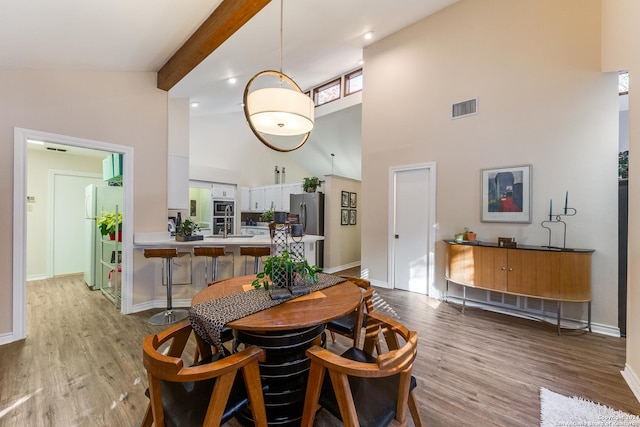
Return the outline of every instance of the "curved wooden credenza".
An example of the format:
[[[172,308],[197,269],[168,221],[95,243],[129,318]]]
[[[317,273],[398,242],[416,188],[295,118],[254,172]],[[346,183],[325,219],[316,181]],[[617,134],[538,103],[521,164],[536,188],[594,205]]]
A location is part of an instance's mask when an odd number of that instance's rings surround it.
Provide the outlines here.
[[[449,281],[463,286],[463,310],[466,299],[466,288],[470,287],[513,295],[558,301],[557,320],[558,333],[560,333],[560,313],[563,302],[588,303],[588,328],[591,332],[591,260],[594,250],[532,246],[520,246],[516,248],[504,248],[492,243],[478,242],[459,243],[453,240],[444,240],[447,245],[445,278],[447,282],[446,300],[447,299]]]

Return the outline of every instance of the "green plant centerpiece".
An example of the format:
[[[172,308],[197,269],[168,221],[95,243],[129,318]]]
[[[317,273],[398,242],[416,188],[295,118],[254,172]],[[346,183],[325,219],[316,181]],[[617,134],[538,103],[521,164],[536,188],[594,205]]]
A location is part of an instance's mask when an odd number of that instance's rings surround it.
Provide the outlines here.
[[[189,218],[187,218],[178,225],[176,229],[176,235],[175,237],[176,241],[191,241],[202,240],[204,236],[193,234],[200,230],[200,226],[195,222]]]
[[[115,240],[116,226],[117,224],[118,232],[122,230],[122,212],[115,213],[117,212],[102,212],[102,216],[97,217],[97,225],[99,229],[102,236],[110,235],[112,238],[112,240]]]
[[[316,191],[316,190],[324,181],[321,180],[317,177],[307,177],[303,178],[303,190],[308,193],[312,193]]]
[[[318,273],[322,269],[316,265],[311,266],[305,258],[296,259],[295,255],[285,249],[280,255],[269,256],[265,261],[263,265],[263,271],[257,274],[252,286],[257,289],[263,288],[270,291],[273,299],[282,299],[291,298],[291,295],[300,295],[310,293],[307,285],[318,282]]]
[[[267,210],[261,214],[261,220],[264,222],[269,222],[273,221],[274,217],[274,210]]]

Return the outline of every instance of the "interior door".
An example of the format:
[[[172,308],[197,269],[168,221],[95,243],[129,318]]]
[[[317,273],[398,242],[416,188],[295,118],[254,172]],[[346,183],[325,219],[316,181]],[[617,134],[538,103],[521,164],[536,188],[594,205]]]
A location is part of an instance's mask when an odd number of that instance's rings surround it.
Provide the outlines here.
[[[52,255],[53,276],[83,272],[85,268],[86,241],[91,237],[86,235],[85,226],[85,187],[90,184],[103,184],[101,179],[89,176],[79,176],[71,173],[54,173],[53,178],[52,211],[53,212]]]
[[[417,168],[413,169],[395,171],[393,179],[394,208],[393,261],[393,284],[394,288],[426,294],[428,293],[428,283],[431,260],[429,246],[431,217],[430,200],[430,170],[426,168]]]

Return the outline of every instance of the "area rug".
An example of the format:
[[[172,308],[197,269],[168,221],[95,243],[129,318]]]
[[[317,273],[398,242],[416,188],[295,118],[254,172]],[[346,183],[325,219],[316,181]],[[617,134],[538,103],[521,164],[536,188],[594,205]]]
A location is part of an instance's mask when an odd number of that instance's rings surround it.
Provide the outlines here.
[[[640,417],[623,412],[614,410],[606,406],[588,401],[579,397],[567,397],[551,391],[545,388],[541,388],[540,392],[541,406],[541,427],[578,426],[640,426]]]

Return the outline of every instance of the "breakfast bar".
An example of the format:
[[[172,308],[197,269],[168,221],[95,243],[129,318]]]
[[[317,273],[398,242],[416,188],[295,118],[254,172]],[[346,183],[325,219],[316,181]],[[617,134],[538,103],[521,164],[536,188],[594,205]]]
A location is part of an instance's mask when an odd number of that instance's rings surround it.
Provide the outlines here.
[[[226,252],[232,253],[236,261],[232,272],[228,267],[224,272],[224,277],[240,276],[245,274],[243,264],[244,260],[240,255],[240,248],[248,246],[258,247],[263,246],[271,246],[271,240],[269,235],[228,235],[226,238],[221,235],[205,235],[201,240],[187,241],[176,241],[174,237],[167,232],[161,232],[157,233],[137,233],[134,237],[134,249],[157,248],[177,248],[179,252],[191,254],[194,247],[224,247]],[[312,265],[316,264],[316,242],[324,240],[324,236],[310,235],[303,235],[300,240],[304,245],[305,258]]]

